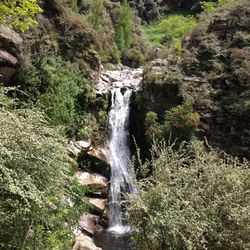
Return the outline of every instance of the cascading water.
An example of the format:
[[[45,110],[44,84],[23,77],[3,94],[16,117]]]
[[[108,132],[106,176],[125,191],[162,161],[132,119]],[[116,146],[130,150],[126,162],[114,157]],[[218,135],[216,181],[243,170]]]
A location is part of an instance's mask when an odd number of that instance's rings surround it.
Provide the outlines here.
[[[131,193],[135,193],[135,188],[132,182],[131,177],[130,161],[129,138],[129,133],[128,129],[129,123],[129,115],[130,107],[129,109],[130,99],[132,91],[127,89],[123,95],[120,88],[112,89],[112,102],[111,109],[109,113],[109,123],[110,137],[108,143],[110,154],[111,177],[110,184],[110,228],[109,230],[117,233],[121,233],[125,232],[127,227],[125,225],[122,218],[122,208],[119,202],[122,198],[122,193],[128,192]]]

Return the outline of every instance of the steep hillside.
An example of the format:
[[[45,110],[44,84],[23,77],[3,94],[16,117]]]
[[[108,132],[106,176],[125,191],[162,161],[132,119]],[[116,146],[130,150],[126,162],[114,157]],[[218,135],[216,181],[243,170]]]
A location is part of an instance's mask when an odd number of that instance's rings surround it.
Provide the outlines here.
[[[249,52],[250,46],[249,40],[250,32],[249,28],[250,18],[250,4],[247,0],[223,6],[216,11],[203,14],[195,27],[186,37],[183,42],[183,49],[180,56],[169,55],[167,59],[161,60],[156,60],[147,67],[145,74],[144,89],[142,93],[137,99],[137,112],[141,113],[137,126],[141,127],[142,121],[146,127],[146,134],[151,132],[159,135],[168,137],[169,133],[164,132],[168,118],[163,112],[179,104],[185,103],[192,104],[194,108],[200,115],[200,124],[198,130],[198,134],[200,138],[206,137],[210,145],[223,149],[230,153],[243,157],[250,157],[250,133],[249,129],[250,125],[250,85],[249,64],[250,56]],[[147,116],[148,112],[155,112],[157,115],[155,120],[158,130],[151,131],[153,128],[147,125]],[[137,138],[140,139],[140,132]],[[176,126],[186,126],[182,124]]]

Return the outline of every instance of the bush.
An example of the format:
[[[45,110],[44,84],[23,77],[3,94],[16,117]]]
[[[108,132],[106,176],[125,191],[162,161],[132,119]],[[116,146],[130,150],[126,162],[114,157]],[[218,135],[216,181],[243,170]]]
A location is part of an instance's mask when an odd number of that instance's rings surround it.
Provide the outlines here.
[[[168,141],[169,139],[176,140],[178,144],[183,141],[189,141],[193,138],[198,127],[199,126],[200,118],[199,114],[193,109],[192,105],[188,104],[183,104],[172,108],[169,110],[165,111],[165,117],[159,121],[158,116],[155,112],[149,111],[151,112],[146,113],[145,123],[146,133],[147,138],[152,142],[154,138],[162,140]]]
[[[170,15],[162,18],[158,21],[154,22],[151,24],[145,26],[144,29],[147,37],[151,44],[155,45],[160,44],[167,46],[165,47],[173,48],[178,51],[182,50],[181,49],[181,44],[182,40],[188,31],[192,29],[195,26],[196,22],[195,18],[192,16],[188,16],[177,14],[175,15]]]
[[[144,64],[144,60],[145,62],[145,57],[143,53],[141,52],[139,48],[133,47],[134,48],[130,48],[123,51],[121,58],[121,60],[123,64],[133,68],[137,68]]]
[[[132,41],[132,34],[134,22],[134,14],[127,1],[125,0],[124,1],[119,10],[118,11],[117,18],[117,22],[115,26],[115,40],[117,45],[120,50],[121,51],[129,47]]]
[[[193,108],[191,104],[183,104],[172,108],[168,111],[165,112],[165,122],[164,126],[165,134],[172,133],[173,138],[178,138],[178,140],[183,141],[190,141],[194,135],[199,125],[200,121],[200,116]]]
[[[102,63],[105,63],[110,62],[114,64],[118,64],[120,61],[120,56],[121,58],[120,52],[116,44],[115,44],[113,45],[112,45],[108,47],[103,48],[99,53],[101,57],[102,61]]]
[[[59,128],[54,128],[47,122],[42,113],[33,111],[29,109],[22,109],[10,110],[11,102],[7,97],[3,98],[2,89],[0,95],[0,195],[2,198],[0,202],[0,248],[4,250],[13,249],[34,249],[34,245],[38,249],[69,249],[73,236],[72,227],[76,225],[77,220],[84,210],[86,212],[86,204],[83,199],[83,192],[82,188],[78,186],[71,175],[70,170],[72,166],[68,153],[67,140],[63,137],[62,132]],[[73,203],[72,207],[69,206],[69,197]]]
[[[95,97],[90,83],[81,71],[78,64],[68,62],[57,56],[52,54],[43,56],[35,62],[35,64],[26,64],[19,73],[19,80],[22,84],[22,89],[26,94],[23,98],[29,97],[27,101],[37,105],[37,107],[45,112],[53,125],[63,125],[70,136],[74,135],[81,129],[83,129],[82,126],[91,128],[93,124],[93,119],[88,121],[88,111],[89,113],[91,103],[93,102]]]
[[[37,2],[37,0],[27,0],[17,1],[9,0],[5,0],[0,2],[0,24],[3,24],[15,29],[19,30],[23,32],[25,31],[31,26],[37,23],[34,18],[36,14],[41,13],[42,11]]]
[[[200,143],[196,142],[189,145],[182,146],[179,150],[175,151],[172,146],[159,145],[153,147],[152,160],[150,166],[152,169],[152,176],[139,181],[137,189],[139,191],[137,196],[130,196],[128,200],[129,206],[127,212],[129,222],[133,228],[134,234],[133,238],[137,248],[143,250],[163,250],[167,249],[200,250],[204,249],[223,250],[229,249],[246,250],[250,248],[250,202],[249,195],[250,163],[246,161],[240,163],[235,159],[228,156],[223,157],[214,150],[206,150]],[[149,164],[145,164],[142,168],[147,174]]]
[[[151,111],[147,113],[146,114],[145,123],[146,131],[146,135],[149,140],[150,141],[151,141],[155,138],[159,138],[158,139],[162,138],[163,133],[163,129],[161,124],[158,121],[158,117],[157,113]]]

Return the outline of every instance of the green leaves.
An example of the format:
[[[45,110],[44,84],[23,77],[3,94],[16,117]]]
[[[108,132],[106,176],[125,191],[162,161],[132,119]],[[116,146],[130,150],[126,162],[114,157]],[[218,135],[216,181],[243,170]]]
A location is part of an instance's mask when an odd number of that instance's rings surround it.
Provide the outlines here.
[[[56,125],[64,126],[68,135],[74,136],[78,133],[79,136],[91,137],[93,135],[93,131],[99,131],[95,128],[98,126],[94,115],[89,111],[90,107],[95,101],[95,96],[90,81],[85,76],[77,63],[71,63],[53,54],[46,54],[37,59],[37,61],[33,64],[28,64],[23,66],[19,73],[19,81],[22,85],[22,89],[27,95],[21,97],[26,101],[32,103],[47,114],[50,119],[51,124]]]
[[[37,23],[34,18],[37,14],[42,12],[42,10],[39,6],[37,2],[37,0],[24,0],[20,1],[12,0],[4,0],[0,2],[0,24],[4,24],[14,29],[19,30],[23,32],[27,31],[29,27]]]
[[[188,31],[192,29],[196,24],[196,19],[192,16],[187,16],[179,14],[174,14],[176,15],[170,15],[162,18],[158,21],[148,25],[144,27],[145,32],[148,39],[152,44],[161,44],[166,46],[170,48],[173,48],[180,52],[181,48],[181,42],[184,37]]]
[[[115,29],[115,40],[118,47],[121,51],[126,48],[128,48],[131,43],[132,39],[132,35],[134,14],[127,1],[124,1],[119,10],[118,13],[117,19],[117,23]]]
[[[227,249],[249,249],[250,245],[250,241],[249,237],[250,231],[250,206],[249,195],[250,185],[249,181],[250,177],[250,163],[246,161],[242,163],[231,157],[220,154],[213,150],[207,151],[200,142],[193,142],[192,144],[186,145],[182,145],[177,151],[173,149],[173,146],[167,146],[163,144],[153,145],[152,156],[152,161],[142,166],[142,169],[150,167],[152,175],[138,182],[138,195],[135,197],[129,197],[128,219],[134,229],[134,240],[138,249],[160,250],[171,249],[195,250],[208,249],[220,250]]]
[[[19,109],[13,110],[6,106],[6,101],[2,99],[0,91],[0,102],[5,103],[0,109],[0,194],[1,198],[0,205],[0,243],[1,249],[34,249],[33,243],[37,246],[37,249],[69,249],[73,236],[73,227],[75,227],[78,219],[87,208],[84,198],[84,190],[71,175],[72,161],[68,155],[68,151],[67,140],[63,136],[62,130],[58,127],[52,127],[45,118],[43,113],[33,111],[29,109]]]

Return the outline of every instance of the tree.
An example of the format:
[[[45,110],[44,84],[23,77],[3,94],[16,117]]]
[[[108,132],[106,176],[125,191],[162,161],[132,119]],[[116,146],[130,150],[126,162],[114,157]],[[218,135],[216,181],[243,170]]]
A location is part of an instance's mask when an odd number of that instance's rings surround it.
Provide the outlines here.
[[[37,23],[35,19],[34,18],[37,14],[42,12],[42,10],[39,6],[37,2],[37,0],[24,0],[20,1],[14,0],[4,0],[0,2],[0,24],[3,24],[8,26],[11,28],[25,32],[31,26]]]

